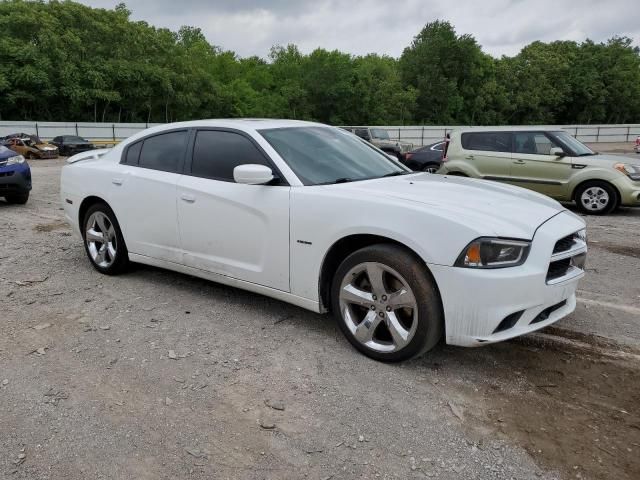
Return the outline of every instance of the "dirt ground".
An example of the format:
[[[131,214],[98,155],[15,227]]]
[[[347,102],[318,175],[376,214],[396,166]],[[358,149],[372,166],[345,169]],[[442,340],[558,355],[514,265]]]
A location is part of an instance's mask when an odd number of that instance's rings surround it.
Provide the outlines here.
[[[581,284],[577,311],[550,329],[511,342],[475,349],[440,346],[423,358],[398,365],[383,365],[359,355],[342,337],[333,320],[278,301],[171,272],[139,265],[120,277],[103,277],[92,269],[81,245],[64,222],[58,200],[58,177],[63,160],[33,162],[34,191],[27,206],[9,206],[0,200],[0,478],[14,479],[232,479],[475,478],[500,479],[547,478],[639,479],[640,471],[640,210],[624,209],[608,217],[588,217],[590,249],[587,275]]]

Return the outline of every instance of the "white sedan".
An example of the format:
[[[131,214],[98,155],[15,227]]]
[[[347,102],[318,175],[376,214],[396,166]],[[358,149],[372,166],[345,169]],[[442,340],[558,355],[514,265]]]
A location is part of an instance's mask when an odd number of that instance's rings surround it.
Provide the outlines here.
[[[364,354],[382,361],[400,361],[432,349],[442,337],[450,345],[474,346],[504,340],[548,326],[575,310],[577,282],[584,274],[586,251],[585,222],[553,200],[525,189],[478,180],[414,173],[379,150],[346,131],[320,124],[285,120],[204,120],[158,126],[139,133],[112,149],[82,153],[70,158],[61,175],[61,194],[67,220],[83,240],[90,262],[103,274],[121,273],[130,261],[157,266],[264,294],[316,312],[332,311],[348,340]]]

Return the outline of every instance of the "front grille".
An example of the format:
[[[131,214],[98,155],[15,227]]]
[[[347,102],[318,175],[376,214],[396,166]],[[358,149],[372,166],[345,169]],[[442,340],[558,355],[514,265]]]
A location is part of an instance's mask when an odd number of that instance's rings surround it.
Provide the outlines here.
[[[559,260],[550,263],[546,279],[547,283],[551,281],[562,277],[566,275],[571,267],[571,258],[567,258]]]
[[[575,233],[565,237],[557,241],[555,245],[553,250],[553,254],[564,252],[570,250],[574,244]]]

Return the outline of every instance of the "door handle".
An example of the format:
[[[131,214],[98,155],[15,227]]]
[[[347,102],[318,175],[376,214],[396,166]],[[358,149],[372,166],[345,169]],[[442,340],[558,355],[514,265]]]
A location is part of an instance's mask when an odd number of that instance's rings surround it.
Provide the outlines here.
[[[464,158],[470,160],[474,160],[475,156],[474,158],[474,155],[468,155]]]
[[[526,162],[522,160],[516,160],[512,163],[519,165],[523,165],[527,163]]]
[[[187,194],[181,194],[180,198],[184,201],[188,203],[194,203],[196,199],[195,196]]]
[[[123,183],[123,179],[121,178],[113,178],[112,181],[113,184],[119,186],[121,186]]]

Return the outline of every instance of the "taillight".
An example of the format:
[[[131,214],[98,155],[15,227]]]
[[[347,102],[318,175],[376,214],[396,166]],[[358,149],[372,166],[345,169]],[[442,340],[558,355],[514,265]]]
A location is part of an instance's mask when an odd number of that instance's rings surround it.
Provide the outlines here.
[[[413,154],[409,152],[405,154],[405,159],[408,160],[412,157]]]

